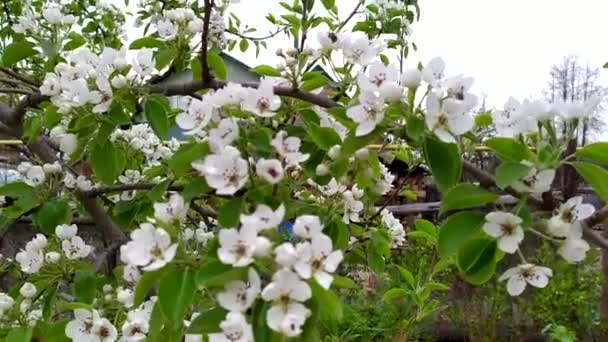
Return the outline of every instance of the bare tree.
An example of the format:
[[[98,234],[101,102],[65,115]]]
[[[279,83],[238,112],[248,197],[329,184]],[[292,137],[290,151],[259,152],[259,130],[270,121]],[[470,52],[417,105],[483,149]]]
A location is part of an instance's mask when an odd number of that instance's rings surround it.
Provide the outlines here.
[[[552,103],[560,101],[567,102],[585,101],[603,92],[604,88],[598,84],[599,72],[599,68],[592,68],[588,65],[583,66],[579,61],[577,56],[565,56],[561,63],[553,65],[550,70],[550,79],[548,83],[548,88],[545,92],[546,99]],[[603,119],[600,115],[593,115],[583,120],[581,124],[583,128],[580,130],[579,145],[585,145],[588,141],[591,134],[601,132],[606,125]]]

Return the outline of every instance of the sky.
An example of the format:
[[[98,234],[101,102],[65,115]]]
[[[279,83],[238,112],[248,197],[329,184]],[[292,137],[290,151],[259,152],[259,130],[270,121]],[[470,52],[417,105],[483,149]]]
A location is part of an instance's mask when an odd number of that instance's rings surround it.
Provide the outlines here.
[[[448,75],[463,74],[475,78],[473,92],[479,95],[485,94],[488,107],[501,107],[511,95],[519,99],[540,97],[547,84],[550,65],[559,63],[566,55],[577,55],[581,63],[600,68],[608,61],[608,20],[604,19],[608,11],[608,1],[603,0],[419,0],[421,11],[420,21],[413,24],[413,38],[418,47],[418,52],[410,55],[406,64],[413,67],[421,61],[424,65],[431,57],[440,56],[446,61]],[[259,35],[263,35],[273,30],[273,26],[264,19],[267,13],[281,14],[286,13],[277,0],[241,0],[239,4],[231,5],[231,10],[239,16],[243,22],[258,29]],[[268,42],[268,49],[257,58],[251,48],[245,55],[239,51],[230,53],[250,66],[261,64],[273,64],[278,61],[274,53],[277,48],[292,46],[287,38],[276,37]],[[345,18],[356,5],[358,0],[336,0],[340,15]],[[608,68],[601,71],[600,83],[608,86]],[[121,4],[124,0],[109,0]],[[314,33],[310,43],[314,45]]]

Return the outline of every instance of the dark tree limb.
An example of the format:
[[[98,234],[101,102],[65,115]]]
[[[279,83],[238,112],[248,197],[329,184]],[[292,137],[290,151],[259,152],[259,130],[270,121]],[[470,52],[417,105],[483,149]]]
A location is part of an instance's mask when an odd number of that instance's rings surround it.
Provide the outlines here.
[[[212,80],[207,58],[208,53],[209,28],[211,16],[214,4],[212,0],[204,0],[204,6],[203,29],[201,41],[200,60],[202,71],[202,79],[204,82],[208,82]]]

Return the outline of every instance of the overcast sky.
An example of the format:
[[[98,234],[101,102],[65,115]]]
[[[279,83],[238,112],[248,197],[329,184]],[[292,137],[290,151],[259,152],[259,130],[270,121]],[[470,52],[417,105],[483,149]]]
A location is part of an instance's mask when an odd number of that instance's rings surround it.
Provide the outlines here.
[[[408,65],[414,66],[420,61],[424,62],[435,56],[442,56],[446,62],[448,74],[466,74],[475,77],[474,92],[487,94],[488,105],[501,107],[508,97],[512,95],[521,99],[538,96],[546,85],[550,66],[561,61],[564,56],[571,54],[578,55],[582,63],[601,68],[608,59],[608,0],[419,0],[421,11],[421,21],[414,24],[414,38],[419,48],[419,53],[410,57]],[[267,12],[284,13],[277,0],[241,0],[240,4],[232,6],[241,19],[253,26],[263,26],[262,32],[267,32],[272,28],[263,18]],[[269,51],[257,60],[252,52],[244,55],[239,52],[233,54],[252,66],[272,58],[275,48],[289,46],[289,42],[280,39],[274,44],[269,45]],[[341,15],[346,16],[356,4],[358,0],[336,0]],[[608,85],[608,70],[602,70],[601,84]]]
[[[547,83],[550,65],[559,63],[565,55],[577,55],[582,63],[601,68],[608,59],[608,0],[419,0],[421,11],[421,21],[414,23],[413,38],[419,48],[418,53],[409,56],[408,66],[415,66],[420,60],[424,65],[431,57],[440,56],[446,61],[448,74],[465,74],[475,78],[474,92],[479,95],[486,94],[488,106],[501,107],[511,94],[520,99],[540,96]],[[242,0],[239,4],[231,6],[232,11],[238,14],[242,21],[259,29],[259,34],[263,35],[273,30],[273,26],[264,19],[267,13],[281,14],[286,13],[277,0]],[[292,43],[286,38],[277,37],[269,41],[269,49],[256,58],[252,48],[246,55],[237,51],[230,53],[250,66],[261,64],[273,64],[277,61],[274,52],[278,47],[289,47]],[[335,0],[341,16],[345,17],[355,6],[358,0]],[[608,86],[608,70],[601,70],[601,83]],[[124,0],[105,0],[122,6]],[[314,44],[315,34],[309,43]],[[141,33],[131,29],[129,33]]]

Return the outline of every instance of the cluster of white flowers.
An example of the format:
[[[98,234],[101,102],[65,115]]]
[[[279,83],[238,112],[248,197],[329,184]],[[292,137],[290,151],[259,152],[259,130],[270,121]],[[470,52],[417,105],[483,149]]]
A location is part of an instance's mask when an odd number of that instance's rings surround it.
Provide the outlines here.
[[[90,180],[86,176],[82,175],[75,177],[70,173],[66,173],[63,179],[63,182],[66,188],[71,189],[77,189],[81,191],[89,191],[93,189],[96,185]]]
[[[492,112],[492,119],[498,136],[511,137],[515,137],[524,134],[534,132],[539,128],[537,123],[558,118],[564,121],[568,121],[576,119],[584,119],[595,112],[602,99],[600,96],[595,96],[583,102],[566,102],[560,101],[550,104],[540,100],[525,100],[521,102],[511,96],[504,106],[502,110],[496,110]]]
[[[222,49],[226,47],[227,41],[225,34],[226,28],[223,13],[215,9],[214,9],[211,14],[209,22],[208,40],[208,44],[210,48],[217,48]]]
[[[140,171],[132,169],[128,169],[123,172],[123,174],[118,177],[118,181],[122,184],[127,185],[131,185],[140,183],[144,178]],[[118,199],[125,201],[128,201],[133,199],[137,193],[137,190],[129,190],[121,192],[119,196],[118,194]]]
[[[35,165],[30,162],[22,162],[18,165],[17,170],[21,176],[13,180],[23,180],[27,184],[34,187],[44,184],[50,175],[58,174],[62,172],[62,167],[57,163],[50,164],[48,163],[41,165]]]
[[[592,216],[595,211],[593,205],[584,203],[581,196],[571,198],[560,206],[553,216],[547,221],[546,230],[549,235],[553,237],[555,242],[559,245],[558,252],[568,263],[576,263],[583,260],[590,248],[589,244],[582,238],[582,221]],[[498,240],[498,248],[505,253],[515,253],[524,238],[524,231],[522,227],[523,220],[518,216],[507,212],[495,211],[486,215],[486,221],[482,229],[488,234]],[[527,284],[541,288],[547,286],[548,278],[552,276],[552,271],[547,268],[529,264],[524,261],[522,265],[509,269],[501,276],[500,280],[507,280],[507,291],[513,296],[517,296],[523,292]]]
[[[25,248],[16,254],[15,259],[20,265],[21,271],[28,274],[33,274],[38,272],[44,264],[45,260],[50,263],[55,262],[59,259],[59,254],[57,253],[51,255],[48,253],[45,258],[44,250],[47,246],[48,242],[45,236],[41,234],[37,234],[33,239],[26,244]]]
[[[113,132],[110,138],[111,142],[123,142],[136,151],[141,151],[146,159],[146,161],[143,166],[144,170],[149,167],[161,165],[161,161],[169,159],[181,145],[180,141],[174,138],[166,142],[162,142],[147,123],[141,123],[133,125],[127,129],[118,129]],[[134,173],[130,175],[124,174],[128,177],[135,177]],[[129,178],[123,178],[124,181],[129,181]]]
[[[116,341],[118,336],[118,332],[116,328],[108,319],[101,317],[97,310],[75,309],[74,312],[74,319],[68,322],[65,328],[66,336],[74,341]]]
[[[60,7],[56,4],[50,3],[43,8],[41,15],[33,12],[34,7],[30,6],[24,6],[24,12],[21,16],[17,17],[17,22],[12,26],[13,32],[20,33],[37,32],[40,26],[45,26],[39,24],[42,18],[47,23],[54,26],[57,25],[70,26],[76,23],[76,16],[69,14],[63,14]]]
[[[381,220],[383,224],[387,227],[391,238],[391,248],[397,248],[403,246],[405,243],[405,232],[404,228],[402,224],[391,212],[384,208],[380,213]]]
[[[128,67],[126,56],[126,48],[118,50],[107,47],[98,55],[85,48],[72,52],[66,57],[66,62],[57,64],[53,73],[47,73],[40,89],[41,94],[51,96],[51,102],[56,105],[61,113],[68,114],[72,109],[92,104],[92,112],[97,113],[107,112],[112,102],[113,94],[113,88],[121,88],[127,85],[128,80],[121,72]],[[132,68],[142,77],[148,76],[153,71],[153,58],[151,50],[141,49],[137,56]]]
[[[65,255],[68,259],[75,260],[82,259],[86,257],[90,254],[92,250],[91,246],[87,245],[81,237],[77,235],[78,229],[76,225],[71,225],[63,224],[56,227],[55,233],[56,237],[61,240],[61,246],[63,251]]]
[[[157,20],[156,23],[158,35],[164,40],[169,41],[175,40],[180,34],[186,33],[186,36],[194,35],[203,31],[203,20],[196,17],[195,12],[188,8],[177,8],[166,11],[165,15]]]

